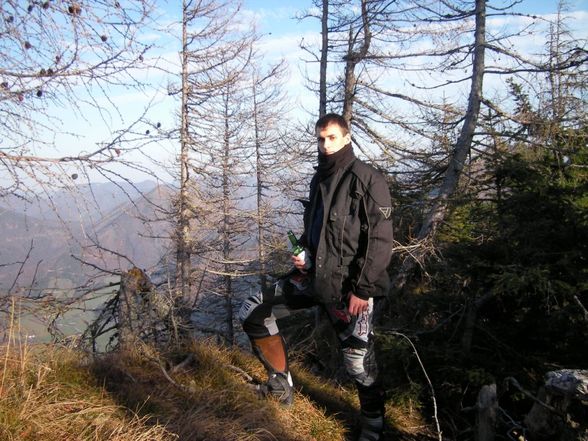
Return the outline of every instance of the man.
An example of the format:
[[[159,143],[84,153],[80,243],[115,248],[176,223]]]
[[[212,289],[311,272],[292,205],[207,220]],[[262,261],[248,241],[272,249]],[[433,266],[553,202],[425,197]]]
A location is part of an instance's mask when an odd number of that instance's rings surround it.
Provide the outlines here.
[[[293,399],[292,379],[289,371],[285,344],[275,320],[300,309],[318,305],[324,308],[340,340],[346,370],[356,383],[361,407],[362,431],[359,440],[365,441],[381,439],[384,411],[384,394],[380,384],[373,348],[372,315],[374,298],[386,295],[389,285],[389,278],[386,271],[391,256],[392,242],[391,203],[389,190],[383,175],[354,156],[348,124],[339,114],[327,114],[318,120],[315,127],[318,143],[318,167],[310,185],[309,199],[304,211],[304,232],[300,239],[305,251],[291,258],[296,271],[276,283],[274,287],[247,299],[240,310],[240,318],[256,354],[268,371],[267,392],[285,404],[291,404]]]

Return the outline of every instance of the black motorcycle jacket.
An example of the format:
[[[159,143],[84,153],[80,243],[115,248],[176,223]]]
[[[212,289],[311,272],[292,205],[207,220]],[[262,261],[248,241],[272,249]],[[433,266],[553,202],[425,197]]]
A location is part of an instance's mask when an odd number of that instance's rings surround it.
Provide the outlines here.
[[[338,170],[332,180],[327,183],[320,180],[317,173],[310,183],[309,202],[305,205],[304,220],[304,233],[300,240],[311,252],[314,264],[312,273],[313,291],[318,300],[324,303],[337,302],[351,292],[361,299],[386,295],[389,289],[390,280],[386,271],[391,257],[393,242],[391,198],[387,184],[382,174],[374,168],[355,158],[349,165]],[[308,240],[308,233],[312,227],[314,217],[317,213],[323,217],[317,249],[313,249]]]

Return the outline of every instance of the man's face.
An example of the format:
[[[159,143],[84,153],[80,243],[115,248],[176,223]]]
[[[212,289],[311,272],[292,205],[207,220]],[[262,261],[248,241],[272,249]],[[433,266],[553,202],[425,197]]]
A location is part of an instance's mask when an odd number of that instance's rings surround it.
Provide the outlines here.
[[[345,136],[341,127],[337,124],[330,124],[324,128],[317,128],[316,131],[318,143],[318,147],[321,153],[325,155],[330,155],[340,150],[352,140],[348,132]]]

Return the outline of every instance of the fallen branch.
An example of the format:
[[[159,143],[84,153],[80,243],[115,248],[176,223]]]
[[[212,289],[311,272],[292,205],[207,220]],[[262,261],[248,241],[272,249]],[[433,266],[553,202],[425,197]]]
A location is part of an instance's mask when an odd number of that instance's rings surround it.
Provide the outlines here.
[[[546,403],[540,400],[534,395],[523,388],[514,377],[507,377],[504,381],[505,385],[511,384],[527,397],[531,399],[535,402],[543,407],[559,416],[564,417],[562,413],[553,407]]]
[[[180,390],[187,393],[194,393],[190,388],[176,382],[169,374],[159,359],[150,356],[146,354],[144,354],[147,359],[159,367],[162,373],[167,380],[174,386]]]
[[[184,368],[190,363],[194,360],[194,356],[191,352],[184,360],[175,366],[171,368],[170,372],[174,373]]]

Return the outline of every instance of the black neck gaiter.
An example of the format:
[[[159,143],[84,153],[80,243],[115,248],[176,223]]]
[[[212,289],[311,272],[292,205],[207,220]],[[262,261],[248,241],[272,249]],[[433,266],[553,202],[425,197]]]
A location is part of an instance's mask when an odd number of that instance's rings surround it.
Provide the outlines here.
[[[319,150],[317,172],[321,181],[334,174],[338,169],[346,167],[355,157],[351,143],[349,143],[340,150],[330,155],[324,155]]]

